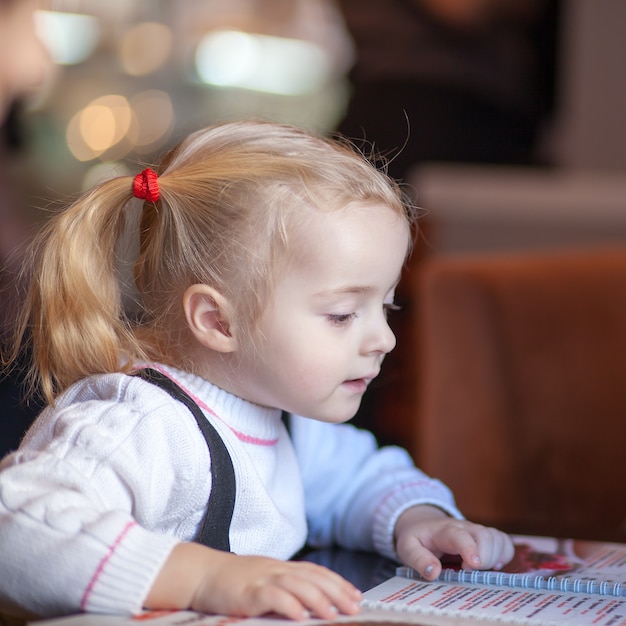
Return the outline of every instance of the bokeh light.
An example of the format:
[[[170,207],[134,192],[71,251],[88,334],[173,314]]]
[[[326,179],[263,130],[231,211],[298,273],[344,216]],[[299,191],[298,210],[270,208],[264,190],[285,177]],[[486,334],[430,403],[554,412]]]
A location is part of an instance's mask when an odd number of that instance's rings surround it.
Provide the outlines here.
[[[128,29],[121,39],[119,47],[119,55],[122,66],[125,72],[130,75],[137,76],[147,75],[156,71],[164,65],[170,56],[172,49],[172,33],[170,28],[162,23],[154,22],[142,22]]]
[[[120,142],[126,135],[131,125],[132,117],[132,111],[128,101],[124,96],[112,94],[99,97],[77,112],[72,118],[67,126],[66,137],[68,147],[74,156],[81,161],[85,161],[96,158]]]
[[[285,95],[299,95],[313,92],[321,87],[331,74],[331,65],[329,57],[323,49],[315,43],[303,40],[257,34],[234,30],[215,30],[207,34],[201,41],[197,48],[195,61],[197,73],[202,81],[208,84],[224,87],[232,87]]]
[[[53,61],[58,64],[71,65],[82,63],[93,53],[100,40],[100,28],[97,18],[91,15],[40,10],[35,13],[35,22],[38,35],[46,47]]]
[[[131,98],[130,102],[133,112],[133,121],[128,131],[128,138],[138,153],[148,153],[164,143],[169,137],[175,121],[174,108],[169,94],[160,90],[146,90]]]
[[[93,100],[74,115],[67,126],[66,133],[67,146],[74,157],[80,161],[87,161],[106,156],[107,160],[120,159],[133,150],[141,154],[148,153],[162,145],[169,137],[175,121],[174,108],[169,95],[163,91],[154,89],[140,92],[129,100],[124,96],[113,94],[102,96]]]

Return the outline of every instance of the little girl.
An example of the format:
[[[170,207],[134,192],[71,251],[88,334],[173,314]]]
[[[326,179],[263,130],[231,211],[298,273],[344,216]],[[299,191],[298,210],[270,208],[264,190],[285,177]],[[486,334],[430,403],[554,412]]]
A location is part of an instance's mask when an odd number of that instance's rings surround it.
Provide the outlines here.
[[[29,297],[17,341],[31,337],[36,381],[50,402],[15,453],[5,458],[0,470],[0,605],[44,616],[74,612],[134,613],[144,608],[182,608],[241,616],[275,612],[296,620],[311,614],[327,619],[358,612],[360,592],[336,574],[313,563],[288,561],[304,544],[373,550],[413,566],[431,580],[440,573],[442,554],[458,554],[467,568],[496,568],[514,555],[508,536],[463,520],[447,488],[416,469],[405,451],[392,447],[378,449],[371,434],[343,424],[355,414],[368,385],[378,374],[384,357],[396,344],[386,319],[410,244],[411,217],[394,183],[346,145],[311,136],[295,128],[258,121],[222,124],[190,135],[154,169],[104,182],[48,222],[40,238]],[[128,250],[135,234],[134,280],[124,280]]]

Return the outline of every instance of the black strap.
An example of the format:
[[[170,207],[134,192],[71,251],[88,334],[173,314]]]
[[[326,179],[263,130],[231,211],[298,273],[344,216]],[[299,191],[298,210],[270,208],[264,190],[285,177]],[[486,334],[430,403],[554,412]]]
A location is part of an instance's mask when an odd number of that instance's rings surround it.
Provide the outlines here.
[[[212,480],[211,485],[211,491],[205,513],[196,542],[201,543],[209,547],[230,552],[229,531],[234,508],[236,488],[234,470],[231,458],[223,441],[213,426],[206,418],[197,404],[190,396],[173,381],[165,375],[157,370],[150,368],[137,370],[136,375],[166,391],[174,398],[184,403],[194,416],[210,451]]]
[[[281,414],[281,419],[286,429],[289,436],[291,437],[291,422],[290,413],[287,413],[289,412],[283,410]]]

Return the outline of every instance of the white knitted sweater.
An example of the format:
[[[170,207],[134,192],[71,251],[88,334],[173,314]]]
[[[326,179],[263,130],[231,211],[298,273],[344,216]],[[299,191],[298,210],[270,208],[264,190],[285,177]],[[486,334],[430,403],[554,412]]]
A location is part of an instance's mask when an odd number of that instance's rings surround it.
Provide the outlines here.
[[[211,488],[210,454],[190,410],[162,390],[138,378],[115,374],[90,377],[72,386],[51,409],[47,407],[31,429],[19,451],[6,457],[0,465],[0,603],[48,616],[79,611],[118,613],[137,612],[170,551],[179,542],[195,538]],[[348,425],[333,425],[293,416],[290,438],[277,410],[260,407],[225,392],[205,380],[177,370],[160,367],[196,400],[224,440],[233,462],[236,480],[236,501],[230,532],[231,551],[241,555],[258,554],[287,559],[307,541],[314,546],[337,545],[379,552],[393,558],[393,526],[401,512],[415,503],[431,503],[460,518],[448,488],[417,470],[406,452],[394,446],[378,449],[371,434]]]

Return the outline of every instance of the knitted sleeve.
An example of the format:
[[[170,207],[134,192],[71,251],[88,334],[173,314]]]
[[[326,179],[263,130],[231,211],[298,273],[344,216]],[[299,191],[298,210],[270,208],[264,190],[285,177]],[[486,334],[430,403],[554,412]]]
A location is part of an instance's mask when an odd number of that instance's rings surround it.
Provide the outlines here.
[[[193,534],[193,523],[201,514],[210,485],[192,479],[196,474],[174,460],[186,457],[190,467],[209,463],[208,459],[195,451],[186,430],[196,428],[187,410],[147,383],[119,375],[108,375],[76,385],[52,408],[45,409],[19,450],[2,461],[0,472],[0,601],[42,616],[82,611],[116,613],[137,612],[168,555],[184,534]],[[200,511],[189,509],[190,529],[167,529],[168,510],[189,506],[188,502],[200,502]],[[192,446],[181,454],[173,454],[173,446]],[[211,476],[209,466],[204,475]]]
[[[328,424],[295,416],[292,420],[292,436],[302,470],[309,526],[309,544],[316,547],[327,546],[336,543],[349,549],[374,550],[385,556],[397,559],[393,543],[393,530],[398,517],[409,507],[419,504],[429,504],[439,507],[452,516],[461,518],[450,490],[439,481],[428,476],[415,467],[408,453],[399,447],[390,446],[379,448],[372,434],[349,425]]]

